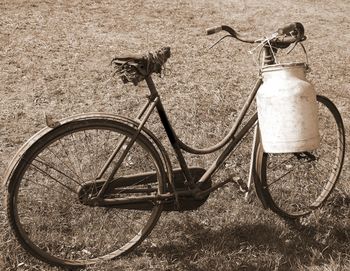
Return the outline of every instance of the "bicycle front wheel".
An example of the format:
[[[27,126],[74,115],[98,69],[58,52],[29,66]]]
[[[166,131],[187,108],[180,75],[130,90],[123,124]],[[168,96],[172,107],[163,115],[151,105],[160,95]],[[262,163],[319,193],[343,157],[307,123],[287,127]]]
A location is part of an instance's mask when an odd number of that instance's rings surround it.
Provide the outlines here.
[[[345,135],[344,128],[341,116],[335,105],[326,97],[317,95],[320,138],[321,140],[319,148],[314,151],[299,153],[270,154],[266,153],[258,157],[257,165],[262,187],[264,192],[264,196],[271,210],[283,217],[289,219],[294,219],[308,214],[313,210],[321,206],[330,194],[339,178],[343,164],[345,151]]]
[[[7,200],[7,211],[10,223],[17,238],[23,247],[36,257],[51,264],[65,266],[83,266],[96,263],[103,260],[108,260],[130,251],[140,243],[148,235],[159,219],[162,209],[161,204],[153,203],[145,210],[134,208],[125,209],[101,207],[83,204],[82,197],[82,187],[92,193],[101,187],[101,180],[96,181],[96,177],[119,143],[124,142],[120,149],[125,150],[128,143],[137,131],[128,124],[116,120],[110,117],[85,116],[67,122],[56,128],[44,133],[25,150],[16,164],[10,171]],[[164,171],[161,158],[153,145],[144,134],[140,133],[122,163],[115,175],[115,179],[121,176],[133,176],[151,171],[154,181],[150,182],[139,181],[128,185],[126,190],[120,187],[114,191],[113,198],[123,198],[129,195],[126,191],[134,191],[139,196],[143,194],[149,196],[164,193]]]

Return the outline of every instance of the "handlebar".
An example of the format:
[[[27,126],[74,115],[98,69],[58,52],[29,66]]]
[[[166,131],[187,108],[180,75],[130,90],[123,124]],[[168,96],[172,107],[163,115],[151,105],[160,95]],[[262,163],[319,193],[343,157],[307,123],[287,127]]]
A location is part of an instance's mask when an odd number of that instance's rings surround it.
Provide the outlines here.
[[[278,29],[272,36],[273,37],[268,39],[270,44],[275,47],[280,48],[287,48],[290,44],[306,40],[306,36],[304,36],[304,28],[302,24],[298,22],[294,22]],[[229,33],[229,35],[235,38],[240,41],[248,43],[260,43],[267,39],[265,38],[258,38],[246,37],[238,33],[230,27],[226,25],[221,25],[223,26],[218,26],[206,29],[207,35],[211,35],[217,33],[221,31],[225,31]]]
[[[209,35],[217,33],[221,31],[225,31],[227,32],[233,37],[243,42],[252,43],[258,42],[257,41],[256,39],[244,37],[244,36],[238,33],[233,29],[230,27],[226,25],[221,25],[223,26],[218,26],[206,29],[207,35]]]

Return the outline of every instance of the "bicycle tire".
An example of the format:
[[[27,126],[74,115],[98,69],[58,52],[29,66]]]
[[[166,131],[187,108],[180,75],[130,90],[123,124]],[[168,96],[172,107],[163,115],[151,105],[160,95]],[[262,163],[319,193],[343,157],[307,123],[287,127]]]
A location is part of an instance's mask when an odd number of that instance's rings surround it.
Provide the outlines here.
[[[27,142],[26,146],[22,147],[17,158],[12,163],[12,167],[8,169],[8,188],[6,206],[9,222],[17,239],[22,246],[34,256],[50,264],[61,266],[80,267],[115,258],[131,251],[147,237],[157,222],[161,214],[163,205],[159,203],[154,204],[150,211],[85,206],[79,199],[78,195],[79,187],[93,180],[99,167],[110,155],[120,137],[126,137],[128,141],[137,131],[133,126],[109,117],[97,117],[92,114],[77,117],[70,120],[53,129],[47,127]],[[140,133],[117,173],[124,174],[156,171],[157,181],[151,184],[132,184],[136,186],[146,186],[153,189],[153,194],[163,193],[165,189],[164,183],[165,173],[162,161],[156,149],[145,135]],[[122,196],[123,191],[117,195]]]
[[[308,215],[315,209],[320,207],[326,200],[334,188],[339,178],[343,166],[345,151],[345,134],[343,122],[340,113],[334,104],[327,98],[323,96],[317,95],[319,122],[319,128],[321,141],[320,146],[317,150],[303,154],[283,153],[285,154],[271,154],[265,153],[256,156],[257,173],[259,178],[260,192],[262,192],[269,208],[278,215],[286,219],[294,219]],[[260,143],[258,153],[263,149]]]

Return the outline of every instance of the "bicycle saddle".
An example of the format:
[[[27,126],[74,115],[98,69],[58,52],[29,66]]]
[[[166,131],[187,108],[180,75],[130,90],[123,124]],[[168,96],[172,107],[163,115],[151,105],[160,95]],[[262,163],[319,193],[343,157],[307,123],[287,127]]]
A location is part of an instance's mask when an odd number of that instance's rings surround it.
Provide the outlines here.
[[[151,75],[154,72],[160,74],[165,63],[170,56],[170,47],[163,47],[157,51],[148,53],[143,55],[134,55],[115,57],[112,61],[116,69],[116,72],[121,78],[124,83],[131,82],[136,85],[146,77]]]
[[[138,62],[143,60],[144,55],[139,54],[137,55],[129,55],[117,57],[114,58],[113,61],[130,62],[130,61],[133,62]]]

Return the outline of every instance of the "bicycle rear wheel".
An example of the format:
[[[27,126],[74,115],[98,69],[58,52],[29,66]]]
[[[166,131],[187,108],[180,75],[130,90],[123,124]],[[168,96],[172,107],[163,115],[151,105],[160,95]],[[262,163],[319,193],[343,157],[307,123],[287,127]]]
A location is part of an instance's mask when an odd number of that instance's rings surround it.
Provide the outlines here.
[[[306,215],[323,204],[332,191],[339,178],[343,164],[345,151],[345,135],[344,128],[341,116],[335,105],[326,97],[317,95],[318,104],[319,128],[321,141],[318,149],[314,151],[299,153],[270,154],[266,153],[257,157],[257,169],[260,179],[264,196],[271,210],[281,216],[288,219],[294,219]]]
[[[16,237],[24,248],[36,257],[51,264],[65,266],[83,266],[114,258],[130,251],[138,245],[152,230],[159,218],[162,210],[162,205],[155,203],[147,210],[111,208],[83,205],[81,189],[89,187],[91,192],[101,184],[95,181],[98,174],[103,165],[108,159],[118,143],[125,138],[122,151],[137,131],[129,125],[111,118],[89,116],[69,121],[54,129],[47,129],[32,143],[28,142],[29,146],[18,159],[18,161],[10,171],[7,200],[7,211],[9,220]],[[121,189],[114,191],[113,197],[123,198],[129,195],[127,191],[138,191],[138,195],[155,195],[164,192],[164,171],[161,159],[150,141],[141,132],[114,177],[153,172],[153,183],[136,182],[128,186],[126,190]]]

